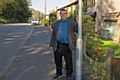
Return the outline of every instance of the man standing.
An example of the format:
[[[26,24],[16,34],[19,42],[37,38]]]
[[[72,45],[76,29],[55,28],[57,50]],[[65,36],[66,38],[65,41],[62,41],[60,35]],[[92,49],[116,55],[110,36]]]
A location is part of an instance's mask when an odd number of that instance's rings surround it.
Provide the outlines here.
[[[56,78],[62,75],[62,57],[63,55],[65,60],[66,66],[66,80],[71,80],[73,70],[72,57],[72,53],[75,49],[75,45],[76,41],[75,38],[75,34],[73,33],[77,32],[77,28],[78,30],[76,22],[73,20],[67,19],[67,11],[65,9],[61,9],[60,12],[61,19],[55,22],[53,26],[53,30],[50,43],[50,50],[53,50],[54,52],[54,56],[56,67],[56,74],[52,77],[55,78]]]

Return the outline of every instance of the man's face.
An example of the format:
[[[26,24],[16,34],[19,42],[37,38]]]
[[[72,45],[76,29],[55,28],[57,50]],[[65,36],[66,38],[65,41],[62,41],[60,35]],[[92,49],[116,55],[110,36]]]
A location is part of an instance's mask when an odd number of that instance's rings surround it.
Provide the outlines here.
[[[65,11],[60,11],[60,15],[62,19],[66,19],[67,17],[67,12]]]

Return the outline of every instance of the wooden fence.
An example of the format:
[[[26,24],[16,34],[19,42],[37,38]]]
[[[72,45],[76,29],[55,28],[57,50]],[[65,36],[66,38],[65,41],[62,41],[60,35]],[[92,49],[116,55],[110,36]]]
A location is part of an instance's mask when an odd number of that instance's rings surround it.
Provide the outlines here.
[[[113,49],[109,49],[107,52],[106,61],[106,77],[107,79],[105,80],[120,80],[120,58],[116,58],[114,55],[114,50]]]

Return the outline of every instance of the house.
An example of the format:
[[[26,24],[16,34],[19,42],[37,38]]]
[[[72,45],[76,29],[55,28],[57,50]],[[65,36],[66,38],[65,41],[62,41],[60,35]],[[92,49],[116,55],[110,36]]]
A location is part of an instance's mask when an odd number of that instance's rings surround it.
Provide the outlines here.
[[[96,31],[102,31],[100,30],[105,31],[105,30],[109,31],[108,34],[109,35],[104,37],[106,38],[106,37],[115,41],[119,42],[120,38],[120,10],[119,6],[120,0],[96,0],[95,4],[95,8],[94,6],[96,13]]]

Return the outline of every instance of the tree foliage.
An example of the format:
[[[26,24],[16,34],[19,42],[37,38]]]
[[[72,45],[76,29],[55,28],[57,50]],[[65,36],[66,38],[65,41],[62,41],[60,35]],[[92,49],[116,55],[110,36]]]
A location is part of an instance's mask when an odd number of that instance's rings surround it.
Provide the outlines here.
[[[83,3],[83,10],[82,8],[83,12],[85,12],[87,11],[87,0],[84,0]]]
[[[56,14],[57,13],[53,12],[49,14],[49,18],[50,22],[54,22],[56,19]]]
[[[51,23],[49,23],[52,28],[53,28],[53,24],[56,19],[56,14],[53,10],[53,12],[49,14],[49,22]]]
[[[83,15],[82,18],[82,35],[84,36],[88,36],[94,34],[95,27],[95,23],[93,19],[90,15]],[[89,33],[91,34],[88,34]]]
[[[28,5],[31,6],[32,6],[31,0],[27,0]]]
[[[31,16],[31,12],[29,10],[28,6],[28,2],[25,0],[0,0],[0,17],[4,18],[8,20],[8,22],[27,22],[28,18]]]

